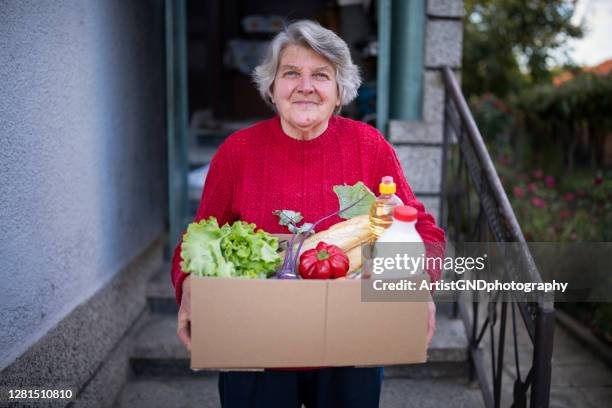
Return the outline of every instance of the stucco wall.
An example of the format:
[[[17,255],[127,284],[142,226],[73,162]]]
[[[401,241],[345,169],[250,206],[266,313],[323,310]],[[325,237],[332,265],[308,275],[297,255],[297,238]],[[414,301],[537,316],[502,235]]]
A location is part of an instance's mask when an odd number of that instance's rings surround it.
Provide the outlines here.
[[[155,1],[74,1],[0,0],[0,215],[1,235],[0,258],[0,369],[8,365],[77,306],[92,296],[122,268],[149,245],[163,230],[166,205],[165,162],[165,134],[163,1]]]

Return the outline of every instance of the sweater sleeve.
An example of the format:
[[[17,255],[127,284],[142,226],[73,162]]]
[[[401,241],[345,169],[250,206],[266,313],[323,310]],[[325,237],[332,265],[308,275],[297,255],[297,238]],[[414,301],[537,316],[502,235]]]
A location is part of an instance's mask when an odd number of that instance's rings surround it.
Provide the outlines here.
[[[382,140],[381,146],[379,147],[376,161],[377,169],[376,173],[378,183],[383,176],[392,176],[397,186],[397,195],[405,204],[414,208],[418,211],[416,228],[420,235],[424,243],[426,250],[426,258],[444,258],[445,244],[445,234],[443,230],[436,225],[434,217],[426,211],[424,206],[421,202],[417,200],[407,181],[398,158],[394,149],[386,140]],[[441,264],[440,262],[428,262],[432,267],[427,270],[432,282],[436,281],[440,278],[441,270],[437,266]]]
[[[235,179],[232,159],[229,150],[228,143],[223,143],[212,159],[207,176],[206,177],[200,202],[196,214],[194,222],[213,216],[217,218],[219,225],[234,222],[236,217],[232,210],[233,187],[235,184]],[[182,270],[180,265],[182,260],[181,256],[182,238],[175,248],[172,259],[171,272],[171,279],[175,289],[176,301],[180,305],[182,294],[182,284],[187,275]]]

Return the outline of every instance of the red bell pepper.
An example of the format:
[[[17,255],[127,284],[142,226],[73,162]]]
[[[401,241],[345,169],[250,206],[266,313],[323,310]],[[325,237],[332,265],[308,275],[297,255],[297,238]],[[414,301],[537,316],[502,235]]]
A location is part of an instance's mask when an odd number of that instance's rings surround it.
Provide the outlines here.
[[[337,278],[345,276],[349,268],[349,261],[347,256],[342,249],[335,245],[329,245],[324,242],[319,242],[316,248],[310,249],[306,251],[300,256],[299,269],[300,276],[304,279],[322,279]]]

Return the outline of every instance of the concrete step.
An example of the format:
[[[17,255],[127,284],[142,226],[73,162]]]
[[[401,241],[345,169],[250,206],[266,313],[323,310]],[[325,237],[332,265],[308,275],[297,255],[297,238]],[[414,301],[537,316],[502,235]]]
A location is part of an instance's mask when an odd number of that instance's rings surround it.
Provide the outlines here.
[[[126,384],[114,405],[119,408],[147,408],[186,407],[211,408],[220,406],[217,388],[217,375],[212,375],[202,378],[150,377],[138,378]],[[434,380],[384,379],[380,402],[380,408],[420,408],[437,407],[470,408],[483,407],[481,393],[478,388],[462,379],[445,378]]]
[[[175,294],[171,279],[169,263],[165,263],[158,273],[153,276],[149,282],[147,289],[147,303],[149,311],[156,314],[170,314],[175,315],[178,311],[178,306],[176,305]]]
[[[141,328],[133,340],[133,348],[131,356],[131,366],[136,375],[163,375],[206,376],[211,372],[203,371],[193,372],[190,368],[188,352],[184,348],[176,335],[176,315],[151,313],[143,317],[143,321],[139,323]],[[437,318],[437,329],[428,352],[428,362],[423,364],[390,366],[385,369],[385,376],[391,378],[432,378],[465,376],[467,368],[467,342],[462,324],[458,319],[450,319],[449,312],[440,307]]]

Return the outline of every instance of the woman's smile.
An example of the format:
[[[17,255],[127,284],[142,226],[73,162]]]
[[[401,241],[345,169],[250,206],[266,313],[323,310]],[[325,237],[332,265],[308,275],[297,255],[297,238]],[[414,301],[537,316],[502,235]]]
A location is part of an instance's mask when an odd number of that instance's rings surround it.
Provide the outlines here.
[[[320,104],[318,102],[310,101],[295,101],[292,103],[301,106],[315,106]]]

